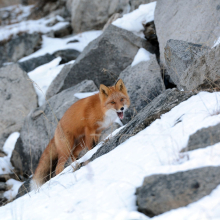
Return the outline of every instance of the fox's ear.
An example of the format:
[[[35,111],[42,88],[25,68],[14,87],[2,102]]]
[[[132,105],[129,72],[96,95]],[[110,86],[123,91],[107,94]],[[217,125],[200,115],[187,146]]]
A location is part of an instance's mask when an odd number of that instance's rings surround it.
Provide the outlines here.
[[[99,92],[100,90],[100,96],[102,97],[105,96],[103,97],[108,97],[109,93],[109,88],[102,84],[100,86]]]
[[[127,94],[127,90],[125,86],[123,81],[121,80],[123,79],[119,79],[116,83],[115,86],[116,90],[120,91],[125,94]]]

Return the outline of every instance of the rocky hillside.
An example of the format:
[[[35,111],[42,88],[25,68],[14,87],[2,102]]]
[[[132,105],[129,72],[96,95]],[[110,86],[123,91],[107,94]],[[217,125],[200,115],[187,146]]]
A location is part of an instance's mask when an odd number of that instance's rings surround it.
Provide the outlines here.
[[[220,63],[220,37],[219,16],[220,4],[216,1],[188,0],[184,1],[118,0],[113,1],[83,0],[55,0],[39,1],[21,0],[19,5],[15,0],[10,7],[0,0],[0,58],[0,203],[0,218],[11,219],[125,219],[147,219],[151,217],[158,219],[220,219],[219,211],[220,197],[220,133],[218,129],[220,125],[219,87]],[[53,135],[58,122],[69,107],[78,100],[98,92],[99,84],[112,85],[119,79],[123,79],[132,103],[121,122],[119,117],[108,130],[103,131],[98,145],[88,152],[83,151],[78,161],[69,161],[64,171],[46,183],[36,192],[30,192],[29,183],[38,163],[40,157]]]

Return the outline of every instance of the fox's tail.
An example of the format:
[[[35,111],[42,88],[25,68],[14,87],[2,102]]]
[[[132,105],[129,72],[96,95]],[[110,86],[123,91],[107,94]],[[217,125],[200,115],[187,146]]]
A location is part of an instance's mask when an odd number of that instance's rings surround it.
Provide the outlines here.
[[[50,177],[54,163],[57,159],[58,158],[57,151],[54,140],[54,137],[49,143],[48,145],[41,156],[40,160],[36,169],[33,177],[30,183],[30,190],[36,190],[42,185],[46,182],[47,179],[50,179],[47,177]]]

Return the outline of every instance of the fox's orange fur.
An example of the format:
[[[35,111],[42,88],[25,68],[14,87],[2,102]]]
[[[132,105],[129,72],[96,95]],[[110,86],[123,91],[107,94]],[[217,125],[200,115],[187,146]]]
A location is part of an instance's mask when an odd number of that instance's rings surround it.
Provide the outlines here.
[[[89,97],[80,100],[73,104],[65,113],[59,122],[54,136],[44,151],[34,174],[31,184],[31,188],[35,189],[42,185],[45,181],[45,177],[51,172],[53,163],[57,163],[55,171],[56,175],[63,171],[65,163],[70,156],[74,161],[85,146],[88,150],[92,149],[93,142],[97,143],[102,130],[110,126],[112,122],[114,122],[117,117],[123,118],[123,112],[129,107],[130,103],[126,88],[121,78],[113,87],[107,87],[104,85],[100,85],[99,93]]]

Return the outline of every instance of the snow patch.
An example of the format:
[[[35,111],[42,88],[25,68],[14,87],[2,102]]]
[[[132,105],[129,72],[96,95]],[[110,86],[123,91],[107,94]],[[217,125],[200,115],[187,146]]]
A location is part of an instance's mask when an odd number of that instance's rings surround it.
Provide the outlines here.
[[[61,61],[61,57],[57,57],[57,58],[48,63],[41,66],[28,73],[29,78],[33,81],[33,84],[36,92],[38,96],[38,102],[39,106],[43,105],[45,102],[45,98],[46,92],[49,86],[55,77],[59,74],[61,70],[64,66],[64,63],[63,65],[59,65],[60,61]]]
[[[74,49],[80,52],[82,52],[85,47],[92,41],[98,37],[102,34],[102,31],[87,31],[73,36],[61,39],[59,38],[51,38],[44,35],[42,37],[42,48],[28,56],[25,57],[19,60],[19,62],[20,62],[33,58],[44,55],[47,53],[52,54],[57,51],[61,50],[70,49]],[[80,42],[72,42],[76,40]]]
[[[94,91],[96,92],[89,92],[79,93],[75,93],[74,96],[79,99],[82,99],[93,95],[99,93],[99,91]]]
[[[44,34],[48,33],[52,31],[56,31],[61,29],[70,24],[69,23],[69,22],[59,22],[52,26],[46,26],[50,23],[56,22],[56,17],[51,17],[53,18],[44,18],[37,20],[32,20],[22,21],[18,23],[13,24],[1,27],[0,28],[1,35],[0,36],[0,41],[6,40],[10,38],[11,36],[15,36],[20,33],[26,32],[27,33],[32,34],[36,32]]]
[[[212,48],[216,47],[219,43],[220,45],[220,36],[215,42]]]
[[[8,199],[7,200],[11,201],[11,200],[15,198],[21,185],[24,183],[13,179],[9,179],[6,183],[7,187],[10,188],[8,191],[4,192],[4,197]]]
[[[141,5],[140,4],[139,8],[130,13],[123,15],[123,17],[121,18],[119,18],[112,23],[114,25],[118,27],[132,32],[138,36],[144,38],[143,30],[144,30],[143,24],[145,24],[154,20],[154,13],[156,5],[156,2],[152,2],[152,3]]]
[[[0,8],[0,12],[3,13],[3,18],[4,16],[7,17],[9,13],[10,15],[10,21],[8,19],[4,20],[1,20],[1,26],[7,25],[10,22],[10,24],[16,23],[26,19],[30,14],[31,13],[31,9],[35,6],[34,5],[24,6],[20,4],[17,5],[9,6],[8,7]]]
[[[3,174],[13,173],[12,172],[13,168],[11,163],[10,160],[12,152],[13,151],[17,140],[20,135],[20,133],[19,132],[15,132],[11,134],[5,142],[3,147],[3,151],[8,155],[4,157],[0,157],[0,175]]]
[[[143,61],[147,61],[150,60],[150,54],[146,49],[142,48],[140,48],[137,53],[135,57],[134,58],[133,63],[132,61],[131,67],[132,67]]]

